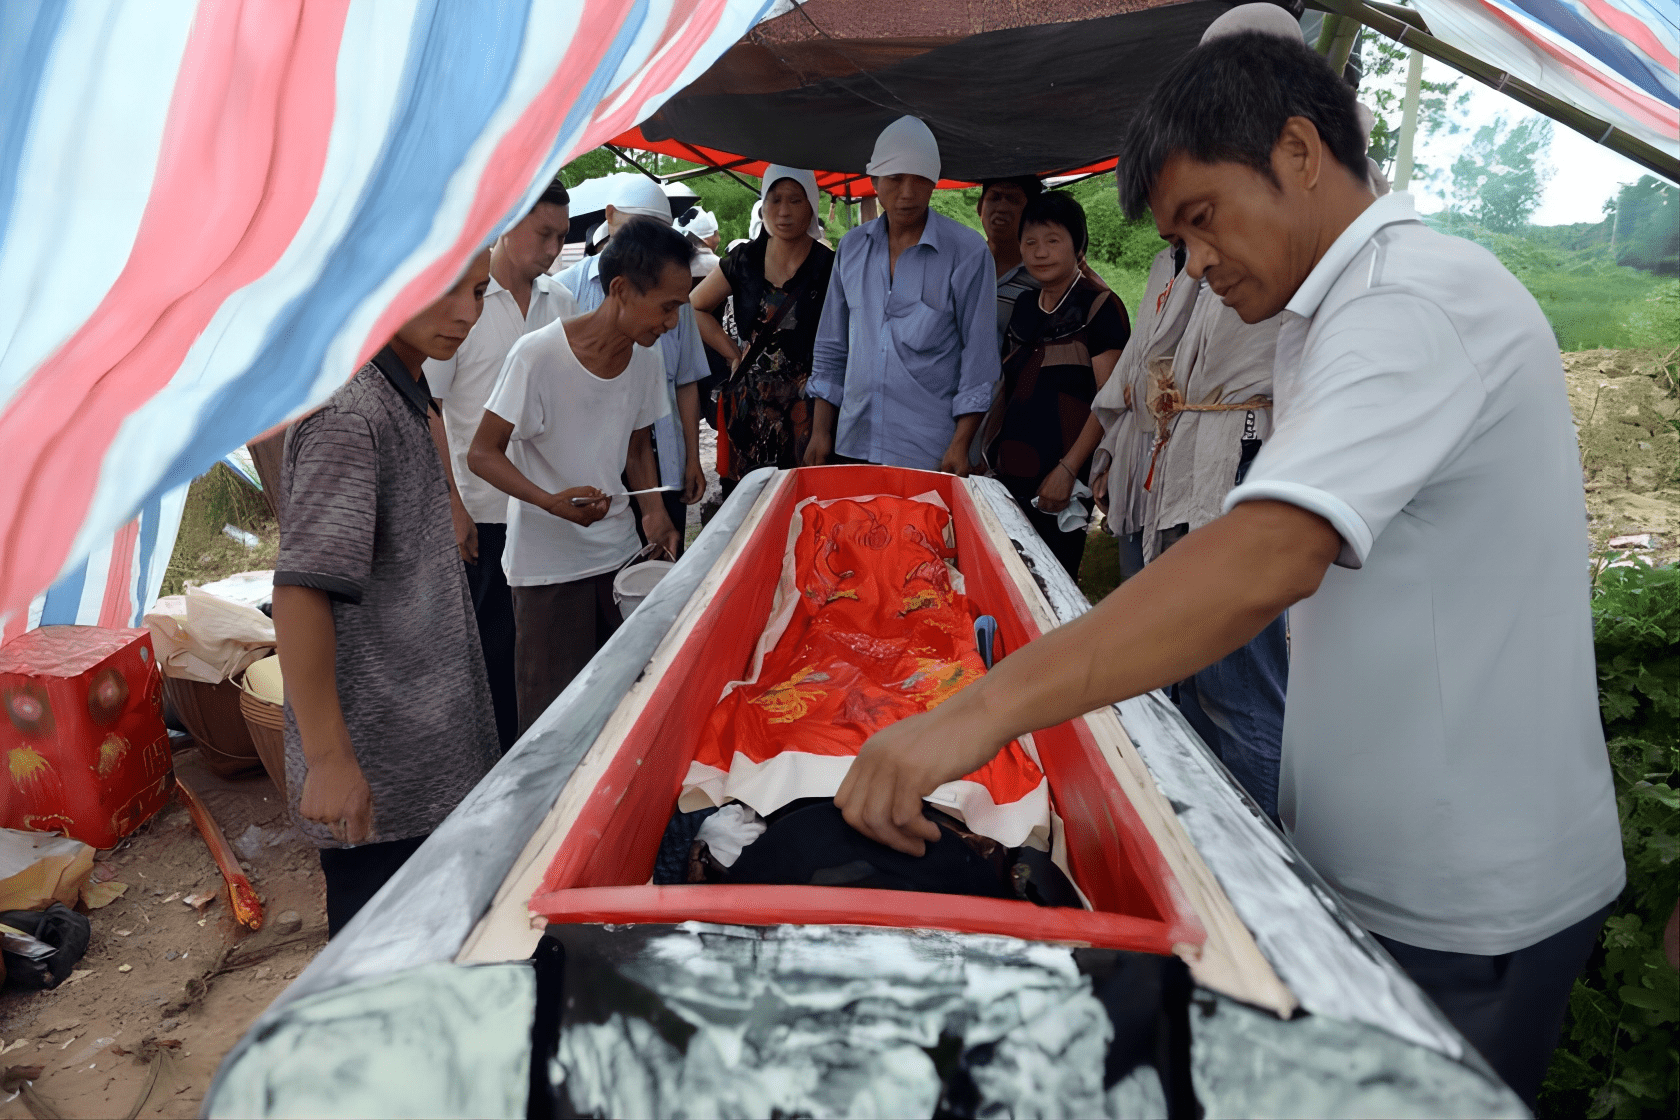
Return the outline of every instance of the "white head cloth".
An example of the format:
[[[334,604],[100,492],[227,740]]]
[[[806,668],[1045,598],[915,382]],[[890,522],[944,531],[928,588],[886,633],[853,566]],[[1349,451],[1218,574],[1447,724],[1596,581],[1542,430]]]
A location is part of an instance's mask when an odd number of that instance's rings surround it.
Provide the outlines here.
[[[762,200],[754,203],[750,214],[748,234],[748,240],[756,240],[763,230],[762,213],[763,204]]]
[[[696,208],[692,216],[688,221],[678,223],[676,227],[680,232],[692,235],[703,240],[718,233],[719,227],[715,215],[703,209]]]
[[[1200,41],[1203,45],[1218,38],[1245,33],[1263,33],[1300,42],[1305,40],[1298,22],[1280,6],[1272,3],[1249,3],[1232,8],[1220,16],[1207,27]]]
[[[659,184],[645,177],[625,175],[615,186],[608,202],[617,213],[655,218],[669,224],[673,221],[669,200]]]
[[[1209,25],[1200,41],[1204,44],[1222,37],[1251,32],[1273,35],[1282,38],[1305,42],[1299,23],[1282,8],[1272,3],[1248,3],[1228,10]],[[1373,191],[1379,196],[1389,193],[1390,185],[1379,165],[1368,158],[1368,178]],[[1366,104],[1356,103],[1360,126],[1368,148],[1375,115]]]
[[[754,217],[761,227],[762,204],[772,187],[780,180],[789,179],[797,183],[804,192],[811,208],[812,216],[808,232],[809,237],[820,239],[819,211],[819,194],[814,171],[793,168],[783,165],[771,164],[766,167],[761,180],[760,203],[753,209]],[[751,235],[756,238],[757,232]]]
[[[898,174],[914,174],[938,183],[940,177],[941,163],[937,142],[928,126],[920,119],[906,115],[887,126],[877,138],[871,159],[865,171],[871,176],[888,176]]]

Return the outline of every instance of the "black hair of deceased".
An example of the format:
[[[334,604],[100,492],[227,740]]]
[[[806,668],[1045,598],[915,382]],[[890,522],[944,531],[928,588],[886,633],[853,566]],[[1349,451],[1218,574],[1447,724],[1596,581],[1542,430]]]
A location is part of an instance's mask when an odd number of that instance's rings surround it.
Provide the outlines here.
[[[696,251],[689,239],[668,225],[652,218],[636,215],[612,234],[600,256],[599,273],[603,287],[609,287],[615,278],[622,276],[639,292],[644,293],[657,286],[665,269],[674,263],[687,276]]]
[[[1267,34],[1247,33],[1217,39],[1193,49],[1170,70],[1130,121],[1115,175],[1122,207],[1130,220],[1140,217],[1168,159],[1179,152],[1201,163],[1238,163],[1251,167],[1276,184],[1271,163],[1272,150],[1291,116],[1311,121],[1331,156],[1361,180],[1366,176],[1365,141],[1359,123],[1353,90],[1333,71],[1326,60],[1303,44]]]

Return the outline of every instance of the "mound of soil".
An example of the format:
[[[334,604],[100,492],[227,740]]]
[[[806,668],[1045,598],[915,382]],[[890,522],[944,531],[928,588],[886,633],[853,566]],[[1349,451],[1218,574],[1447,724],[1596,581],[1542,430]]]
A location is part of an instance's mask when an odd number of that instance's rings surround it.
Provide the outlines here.
[[[1646,554],[1659,563],[1680,559],[1680,428],[1680,383],[1673,360],[1665,367],[1656,353],[1645,351],[1594,350],[1563,354],[1571,405],[1577,420],[1592,549],[1601,552],[1613,537],[1650,532],[1656,536],[1656,547]]]

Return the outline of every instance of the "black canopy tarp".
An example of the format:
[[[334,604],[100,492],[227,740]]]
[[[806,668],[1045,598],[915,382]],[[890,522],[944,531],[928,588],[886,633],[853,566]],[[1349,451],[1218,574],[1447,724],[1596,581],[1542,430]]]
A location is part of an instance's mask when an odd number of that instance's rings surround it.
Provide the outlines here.
[[[811,0],[759,26],[642,125],[639,138],[624,142],[682,154],[665,142],[683,142],[726,153],[750,153],[752,159],[861,175],[878,132],[901,114],[914,114],[928,122],[940,144],[944,179],[969,181],[1012,174],[1045,174],[1085,167],[1114,156],[1130,114],[1171,64],[1197,43],[1205,27],[1232,5],[1220,0],[975,0],[962,4],[925,0]]]

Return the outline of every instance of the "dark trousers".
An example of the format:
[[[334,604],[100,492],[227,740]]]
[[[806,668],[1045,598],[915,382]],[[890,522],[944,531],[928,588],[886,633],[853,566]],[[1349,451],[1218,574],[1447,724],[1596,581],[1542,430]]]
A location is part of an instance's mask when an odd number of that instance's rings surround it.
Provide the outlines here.
[[[1036,487],[1022,499],[1023,491],[1010,487],[1018,506],[1034,529],[1047,545],[1071,579],[1077,580],[1088,536],[1087,527],[1065,532],[1059,528],[1057,514],[1042,512],[1031,505],[1031,500],[1036,494]]]
[[[359,912],[422,844],[426,835],[407,839],[342,848],[323,848],[318,852],[325,881],[329,939],[333,937]]]
[[[517,739],[519,732],[515,670],[516,631],[512,597],[502,565],[507,529],[506,524],[477,523],[478,561],[465,566],[485,663],[501,749],[505,753]]]
[[[572,582],[512,588],[516,627],[515,672],[520,735],[524,733],[587,664],[622,623],[622,614],[611,593],[616,570]]]
[[[1279,616],[1246,645],[1170,688],[1169,695],[1193,728],[1274,823],[1278,823],[1277,801],[1283,724],[1288,678],[1287,616]],[[1142,533],[1132,533],[1120,541],[1122,578],[1130,578],[1143,568]],[[1159,555],[1188,532],[1187,524],[1161,531]]]
[[[1279,822],[1277,806],[1283,724],[1288,675],[1287,616],[1279,616],[1247,644],[1174,686],[1173,697],[1182,714],[1275,824]]]
[[[1376,935],[1391,956],[1531,1109],[1555,1049],[1573,983],[1587,962],[1611,906],[1535,944],[1508,954],[1488,956],[1425,949]]]

